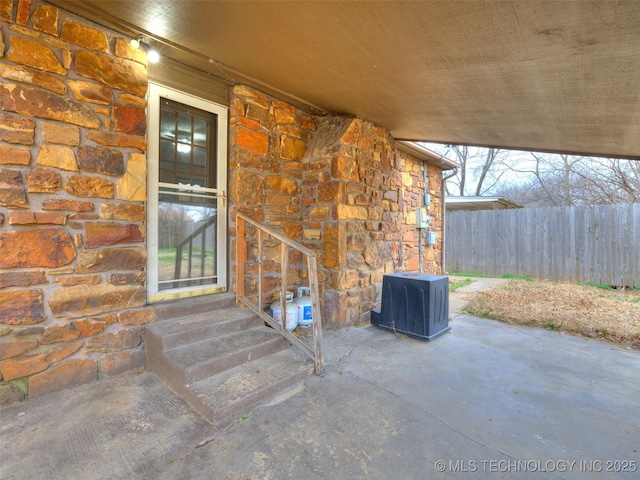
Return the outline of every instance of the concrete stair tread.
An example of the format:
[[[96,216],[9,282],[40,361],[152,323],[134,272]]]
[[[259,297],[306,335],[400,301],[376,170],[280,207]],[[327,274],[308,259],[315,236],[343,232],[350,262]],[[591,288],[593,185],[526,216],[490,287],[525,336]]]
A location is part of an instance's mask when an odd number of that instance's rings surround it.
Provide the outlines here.
[[[156,320],[160,321],[164,320],[190,316],[215,310],[229,308],[235,306],[235,294],[230,291],[225,293],[221,293],[168,301],[159,304],[156,308]]]
[[[302,353],[294,349],[289,348],[260,359],[251,361],[189,385],[189,390],[204,404],[211,410],[214,417],[219,420],[239,411],[267,398],[272,397],[310,376],[313,372],[313,362]]]
[[[158,336],[162,336],[174,334],[188,330],[192,330],[213,327],[217,326],[221,324],[237,322],[246,319],[255,318],[256,325],[260,325],[264,322],[258,320],[258,317],[248,309],[242,308],[228,308],[226,309],[214,310],[203,313],[172,319],[164,320],[150,324],[148,329]]]
[[[264,326],[255,327],[207,339],[165,351],[165,356],[175,363],[186,369],[203,363],[216,361],[233,354],[246,351],[250,356],[252,350],[265,344],[274,343],[274,352],[286,346],[286,340],[272,329]]]

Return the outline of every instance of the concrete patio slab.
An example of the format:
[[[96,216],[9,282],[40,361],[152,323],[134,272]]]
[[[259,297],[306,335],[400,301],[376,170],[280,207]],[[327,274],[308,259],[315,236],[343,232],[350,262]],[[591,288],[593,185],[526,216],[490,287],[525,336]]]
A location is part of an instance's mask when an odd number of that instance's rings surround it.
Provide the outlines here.
[[[450,332],[431,342],[396,337],[393,333],[370,327],[325,332],[327,376],[310,378],[305,389],[293,397],[259,407],[225,430],[214,428],[190,410],[150,372],[126,375],[0,409],[0,479],[148,478],[173,479],[389,479],[478,478],[637,478],[640,467],[640,423],[638,419],[640,391],[640,353],[547,331],[522,328],[456,314]]]

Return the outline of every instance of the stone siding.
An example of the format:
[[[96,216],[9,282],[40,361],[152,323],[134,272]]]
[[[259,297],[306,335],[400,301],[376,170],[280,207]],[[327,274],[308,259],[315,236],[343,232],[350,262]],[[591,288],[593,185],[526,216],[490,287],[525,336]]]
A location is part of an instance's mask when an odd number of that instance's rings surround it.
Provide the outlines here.
[[[370,309],[378,304],[382,278],[385,273],[419,270],[419,234],[415,224],[415,210],[423,205],[423,188],[432,196],[428,214],[432,218],[431,229],[438,234],[436,246],[423,246],[423,272],[441,274],[441,192],[442,170],[400,152],[388,130],[359,118],[313,116],[250,88],[236,85],[231,92],[230,196],[232,225],[238,210],[318,252],[321,305],[325,326],[340,327],[368,321]],[[265,302],[272,302],[279,288],[276,264],[280,260],[279,246],[268,243],[265,256],[268,262],[265,271]],[[290,258],[289,289],[307,283],[300,259]],[[257,286],[255,265],[250,265],[245,283],[248,294],[255,293]],[[427,186],[422,178],[427,167]]]
[[[322,119],[304,158],[303,194],[307,205],[303,210],[303,234],[308,240],[306,244],[320,253],[319,279],[322,285],[323,319],[327,325],[337,327],[364,322],[368,323],[370,310],[378,305],[383,274],[401,271],[419,271],[419,232],[416,228],[416,209],[423,206],[424,172],[427,168],[427,190],[431,197],[428,213],[431,218],[431,229],[441,238],[441,188],[442,170],[400,152],[388,130],[359,118],[333,118]],[[434,274],[441,274],[440,245],[426,246],[423,239],[423,272]]]
[[[146,56],[130,48],[127,39],[40,1],[20,0],[0,0],[0,376],[0,404],[43,394],[143,366],[145,358],[140,328],[153,319],[153,311],[146,305],[145,276],[146,124]]]
[[[235,265],[235,213],[239,211],[297,241],[303,241],[303,232],[301,220],[302,208],[306,201],[302,196],[303,156],[316,128],[316,118],[288,104],[245,86],[238,85],[231,88],[230,115],[229,182],[232,282],[236,282]],[[265,256],[269,262],[266,266],[264,279],[267,304],[271,303],[279,287],[279,273],[277,269],[281,254],[279,244],[275,242],[266,242]],[[291,287],[304,283],[305,270],[301,264],[301,257],[296,251],[291,251],[289,260],[290,268],[288,272]],[[257,292],[256,265],[248,265],[245,286],[248,295]]]

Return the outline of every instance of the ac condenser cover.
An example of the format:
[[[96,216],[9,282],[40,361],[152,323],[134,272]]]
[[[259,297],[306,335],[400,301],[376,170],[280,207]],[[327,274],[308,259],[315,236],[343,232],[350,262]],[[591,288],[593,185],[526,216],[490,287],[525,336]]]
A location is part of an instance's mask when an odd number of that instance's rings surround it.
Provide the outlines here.
[[[371,323],[381,328],[423,340],[428,341],[450,330],[448,323],[449,308],[448,295],[448,277],[404,272],[383,276],[382,302],[380,308],[371,311]]]

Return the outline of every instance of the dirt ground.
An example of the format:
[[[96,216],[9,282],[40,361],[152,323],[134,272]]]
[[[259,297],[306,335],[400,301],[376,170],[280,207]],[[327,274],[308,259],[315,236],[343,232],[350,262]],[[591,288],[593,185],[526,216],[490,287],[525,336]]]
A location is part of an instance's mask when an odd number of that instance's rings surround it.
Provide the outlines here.
[[[519,279],[512,279],[488,290],[465,294],[468,303],[462,312],[472,315],[503,321],[507,323],[544,328],[609,342],[624,348],[640,349],[640,290],[636,289],[617,290],[599,287],[557,282]]]

